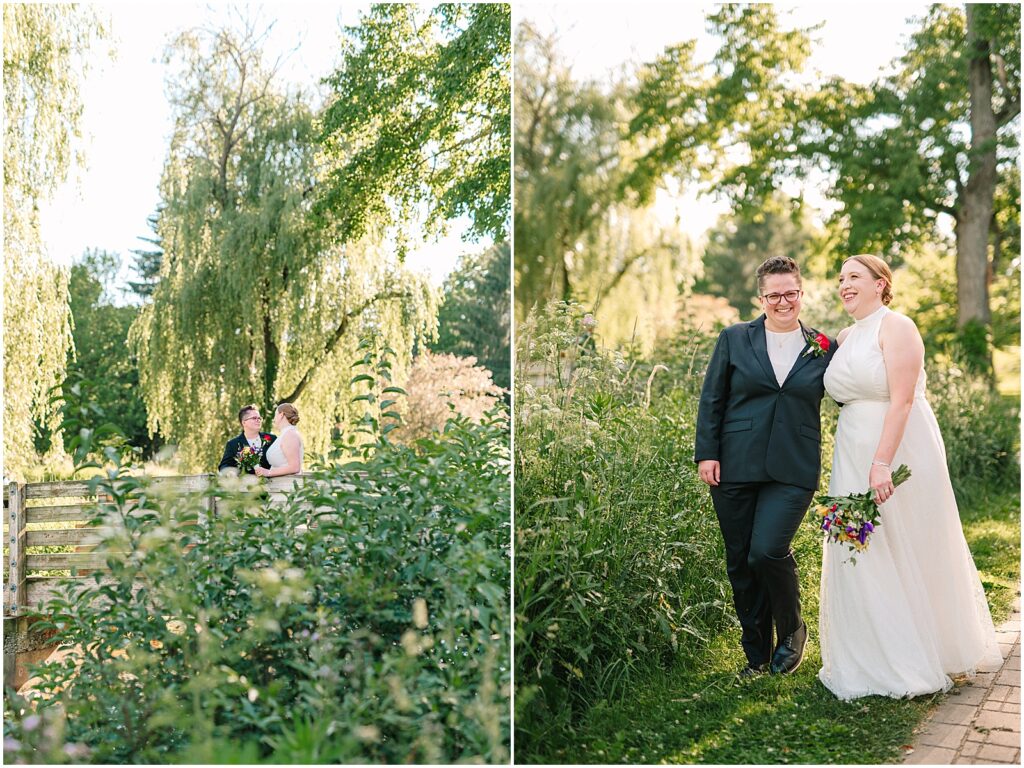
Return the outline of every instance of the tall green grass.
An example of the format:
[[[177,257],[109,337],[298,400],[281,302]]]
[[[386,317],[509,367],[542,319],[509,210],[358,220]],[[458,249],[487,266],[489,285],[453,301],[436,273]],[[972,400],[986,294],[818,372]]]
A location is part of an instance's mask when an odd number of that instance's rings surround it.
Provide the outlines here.
[[[941,429],[951,478],[958,501],[962,506],[974,502],[988,494],[1019,488],[1020,479],[1019,443],[1020,427],[1019,399],[1000,395],[989,380],[969,373],[966,368],[954,363],[944,367],[931,367],[928,371],[928,397]]]
[[[731,598],[721,563],[722,553],[715,515],[692,464],[692,430],[696,415],[695,376],[684,367],[693,363],[682,356],[663,367],[595,350],[577,330],[582,312],[573,305],[555,305],[521,327],[517,377],[516,468],[516,720],[520,743],[528,749],[568,724],[593,701],[620,696],[640,666],[665,662],[688,647],[704,645],[731,622]]]

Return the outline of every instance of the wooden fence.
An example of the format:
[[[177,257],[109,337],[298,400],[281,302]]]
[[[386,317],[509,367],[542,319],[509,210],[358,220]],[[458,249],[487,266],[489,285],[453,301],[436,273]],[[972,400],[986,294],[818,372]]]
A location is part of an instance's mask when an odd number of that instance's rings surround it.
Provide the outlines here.
[[[91,495],[88,482],[71,481],[20,484],[11,482],[4,489],[4,560],[3,619],[19,619],[29,607],[47,601],[55,592],[61,576],[53,577],[45,572],[74,570],[80,574],[107,570],[107,554],[93,551],[108,531],[87,524],[99,499]],[[212,475],[200,475],[154,478],[151,486],[158,491],[186,494],[204,492],[209,486]],[[260,484],[273,498],[304,482],[307,475],[265,479]],[[42,553],[37,550],[43,547],[72,547],[73,551],[57,553]],[[217,498],[208,497],[207,515],[217,515]]]

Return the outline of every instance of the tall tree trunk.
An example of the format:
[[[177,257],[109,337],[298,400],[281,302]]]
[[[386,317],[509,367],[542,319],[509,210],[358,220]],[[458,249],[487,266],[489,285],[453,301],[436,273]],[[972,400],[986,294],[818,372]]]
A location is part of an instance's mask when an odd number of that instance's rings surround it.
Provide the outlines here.
[[[264,348],[265,361],[262,404],[266,413],[270,413],[276,404],[274,402],[274,388],[279,366],[279,352],[273,337],[269,313],[264,315],[263,326]]]
[[[992,216],[997,178],[996,135],[997,122],[992,103],[993,82],[988,41],[978,38],[975,26],[975,9],[973,4],[966,4],[968,46],[972,56],[968,64],[968,83],[970,94],[971,155],[967,180],[960,197],[956,220],[958,299],[958,327],[962,328],[971,322],[984,326],[991,323],[987,282],[989,229]]]
[[[958,329],[970,323],[974,323],[987,326],[990,322],[990,313],[988,295],[988,252],[989,235],[988,218],[976,212],[985,206],[984,192],[976,190],[973,195],[965,188],[956,220],[958,320]],[[989,195],[988,205],[991,210],[992,201]]]
[[[988,247],[997,178],[997,120],[993,107],[993,80],[989,41],[978,37],[975,5],[967,3],[966,10],[968,48],[970,55],[968,66],[968,83],[970,102],[971,147],[966,180],[959,196],[956,218],[958,325],[961,345],[969,363],[981,370],[991,372],[989,281]]]

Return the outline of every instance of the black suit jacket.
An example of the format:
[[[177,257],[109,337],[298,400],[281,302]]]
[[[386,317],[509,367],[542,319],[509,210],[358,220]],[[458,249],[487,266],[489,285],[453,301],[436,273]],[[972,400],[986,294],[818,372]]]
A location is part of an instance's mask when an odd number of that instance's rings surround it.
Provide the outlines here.
[[[828,351],[822,357],[807,352],[811,347],[807,343],[782,385],[778,384],[767,350],[764,315],[751,322],[735,324],[721,332],[706,373],[698,410],[694,461],[715,460],[720,462],[722,482],[780,482],[814,490],[818,488],[820,469],[820,405],[824,392],[823,375],[836,349],[835,340],[830,338]],[[817,335],[816,331],[801,325],[806,336]]]
[[[238,468],[236,457],[237,453],[243,449],[248,443],[243,433],[239,435],[227,442],[223,456],[218,467],[218,471],[228,467],[233,467]],[[260,432],[260,436],[263,443],[263,450],[259,464],[266,469],[271,469],[266,457],[266,453],[269,448],[277,438],[274,434]],[[248,474],[255,474],[252,470]]]

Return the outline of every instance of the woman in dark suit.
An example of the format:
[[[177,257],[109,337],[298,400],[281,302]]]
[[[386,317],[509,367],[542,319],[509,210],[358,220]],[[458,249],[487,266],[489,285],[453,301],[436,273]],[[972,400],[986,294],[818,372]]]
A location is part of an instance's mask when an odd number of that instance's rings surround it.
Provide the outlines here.
[[[238,417],[243,433],[228,441],[225,447],[224,453],[218,467],[218,472],[231,468],[239,469],[236,457],[241,450],[247,446],[260,454],[259,466],[269,469],[270,465],[267,461],[266,452],[276,439],[274,434],[261,432],[262,418],[256,405],[250,404],[242,407],[239,412]],[[254,474],[254,470],[248,469],[247,474]]]
[[[759,297],[764,313],[754,321],[734,325],[721,332],[706,373],[698,411],[695,457],[701,479],[708,484],[725,543],[727,570],[742,631],[741,643],[749,662],[740,675],[751,675],[770,669],[773,673],[791,673],[801,663],[808,630],[801,617],[797,565],[790,544],[818,486],[820,469],[820,405],[824,392],[822,378],[836,346],[833,341],[800,323],[802,284],[799,266],[789,257],[771,257],[757,268]]]

